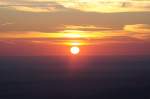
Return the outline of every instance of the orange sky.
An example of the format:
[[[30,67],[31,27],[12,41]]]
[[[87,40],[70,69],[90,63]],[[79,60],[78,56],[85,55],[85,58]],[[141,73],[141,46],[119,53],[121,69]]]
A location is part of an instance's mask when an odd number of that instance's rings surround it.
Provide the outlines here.
[[[149,48],[150,50],[150,44],[149,42],[137,41],[138,40],[132,41],[119,41],[121,42],[115,41],[109,41],[104,39],[102,40],[60,40],[62,41],[58,40],[53,41],[48,39],[26,39],[12,39],[6,40],[4,39],[0,41],[0,55],[3,56],[40,56],[59,55],[71,55],[70,50],[70,49],[72,46],[76,46],[80,48],[80,54],[78,55],[150,55]]]
[[[136,54],[144,54],[142,55],[150,54],[150,51],[148,51],[150,44],[150,19],[149,21],[150,13],[150,0],[104,0],[70,0],[20,0],[1,0],[0,5],[0,55],[6,56],[11,55],[70,55],[69,50],[71,46],[79,46],[81,50],[81,55],[109,55],[116,54],[118,55],[123,54],[127,55]]]

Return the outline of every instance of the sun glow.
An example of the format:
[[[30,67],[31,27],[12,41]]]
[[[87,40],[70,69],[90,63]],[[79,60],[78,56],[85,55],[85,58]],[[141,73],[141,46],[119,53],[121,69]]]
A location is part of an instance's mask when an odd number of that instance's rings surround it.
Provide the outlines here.
[[[74,55],[75,55],[79,54],[80,50],[79,47],[74,47],[76,46],[72,47],[71,46],[70,52]]]
[[[62,45],[62,44],[68,46],[79,46],[90,45],[90,43],[86,41],[80,40],[69,40],[71,41],[67,40],[69,41],[65,41],[61,43],[58,43]]]
[[[65,34],[64,37],[69,38],[80,38],[81,36],[82,35],[78,34],[68,33],[70,34]]]

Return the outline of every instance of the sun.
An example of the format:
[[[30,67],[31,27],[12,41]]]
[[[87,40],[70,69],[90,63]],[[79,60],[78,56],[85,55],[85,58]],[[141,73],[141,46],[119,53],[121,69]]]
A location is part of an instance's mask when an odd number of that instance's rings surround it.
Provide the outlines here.
[[[70,52],[74,55],[75,55],[79,54],[80,50],[79,47],[73,46],[75,47],[71,47],[70,50]]]

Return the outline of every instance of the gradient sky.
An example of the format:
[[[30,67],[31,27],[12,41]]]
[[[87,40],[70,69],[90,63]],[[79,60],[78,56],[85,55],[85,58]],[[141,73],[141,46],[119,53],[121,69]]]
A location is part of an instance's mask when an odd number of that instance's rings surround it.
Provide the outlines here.
[[[150,55],[150,18],[150,0],[1,0],[0,3],[0,55],[4,56],[7,55],[55,55],[66,54],[70,46],[80,46],[83,54],[91,54],[95,55],[104,54],[128,54],[126,55],[135,54]]]

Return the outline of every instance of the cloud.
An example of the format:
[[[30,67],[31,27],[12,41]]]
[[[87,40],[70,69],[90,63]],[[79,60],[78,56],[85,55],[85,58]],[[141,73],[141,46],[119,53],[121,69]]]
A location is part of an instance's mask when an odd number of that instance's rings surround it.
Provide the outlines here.
[[[50,2],[45,2],[31,1],[33,0],[29,1],[28,0],[24,1],[26,0],[18,1],[20,0],[15,0],[14,1],[12,0],[7,1],[9,0],[3,0],[5,1],[0,1],[0,7],[7,8],[7,9],[11,9],[19,11],[28,12],[41,13],[41,12],[45,13],[48,12],[46,13],[50,12],[54,12],[62,10],[65,10],[65,6],[64,8],[63,6],[58,4],[59,3],[48,1]]]
[[[135,24],[133,25],[126,25],[124,28],[125,31],[133,32],[140,33],[150,33],[150,25],[146,24]]]
[[[108,30],[112,30],[112,28],[106,27],[102,27],[91,25],[81,25],[83,26],[79,25],[65,25],[65,29],[68,30],[75,30],[88,31],[101,31]]]
[[[36,12],[46,12],[61,11],[65,11],[61,9],[63,8],[66,9],[73,9],[88,12],[93,12],[108,13],[125,12],[133,12],[150,11],[150,1],[134,0],[125,0],[127,1],[121,0],[20,0],[2,0],[4,1],[0,1],[1,6],[4,5],[9,6],[9,8],[14,9],[21,11]]]
[[[20,6],[14,6],[11,8],[18,10],[18,11],[31,12],[37,13],[40,12],[53,12],[58,10],[54,7],[42,8],[38,7],[34,7]]]
[[[60,27],[59,28],[60,31],[51,32],[47,32],[31,31],[22,31],[21,33],[16,31],[17,32],[9,32],[1,33],[1,39],[6,38],[40,38],[48,38],[52,40],[55,39],[86,39],[91,40],[89,39],[98,40],[103,39],[114,38],[118,41],[124,40],[126,41],[144,40],[148,40],[150,37],[150,32],[149,25],[145,24],[137,24],[133,25],[125,25],[123,30],[114,30],[110,28],[106,27],[100,27],[92,25],[67,25]],[[116,39],[117,38],[118,36],[118,39]],[[132,40],[131,39],[132,37]]]
[[[71,2],[68,0],[68,2],[61,2],[61,5],[62,3],[65,7],[70,8],[77,9],[82,11],[91,12],[95,12],[108,13],[123,12],[135,12],[148,11],[150,10],[149,5],[150,7],[150,1],[145,2],[137,1],[125,0],[127,1],[119,0],[104,0],[106,1],[102,0],[79,0],[76,2]]]
[[[5,26],[12,25],[14,24],[10,22],[6,22],[6,23],[1,24],[1,26]]]
[[[150,25],[148,24],[134,24],[132,25],[126,25],[124,28],[125,31],[132,33],[132,35],[138,38],[149,39],[150,37]]]

